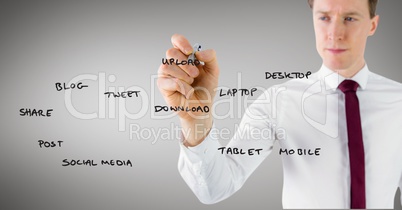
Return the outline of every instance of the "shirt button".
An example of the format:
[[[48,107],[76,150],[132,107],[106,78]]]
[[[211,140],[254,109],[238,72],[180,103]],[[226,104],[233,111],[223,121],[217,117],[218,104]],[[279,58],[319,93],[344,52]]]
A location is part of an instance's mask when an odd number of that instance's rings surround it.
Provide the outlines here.
[[[193,167],[193,171],[198,174],[200,174],[200,169],[197,167]]]

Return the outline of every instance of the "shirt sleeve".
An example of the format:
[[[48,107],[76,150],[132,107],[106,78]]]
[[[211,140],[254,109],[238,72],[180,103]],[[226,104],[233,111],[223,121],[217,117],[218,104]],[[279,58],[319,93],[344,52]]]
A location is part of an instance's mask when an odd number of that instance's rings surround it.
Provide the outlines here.
[[[271,117],[271,104],[267,97],[268,92],[265,92],[252,104],[248,108],[239,125],[235,134],[228,145],[223,149],[218,141],[219,137],[219,133],[216,128],[212,129],[204,141],[195,147],[185,147],[181,142],[178,168],[182,177],[200,201],[205,204],[212,204],[224,200],[238,190],[252,173],[271,152],[275,139],[275,123]]]
[[[400,196],[401,205],[402,207],[402,175],[401,173],[401,177],[400,181],[399,186],[401,197]]]

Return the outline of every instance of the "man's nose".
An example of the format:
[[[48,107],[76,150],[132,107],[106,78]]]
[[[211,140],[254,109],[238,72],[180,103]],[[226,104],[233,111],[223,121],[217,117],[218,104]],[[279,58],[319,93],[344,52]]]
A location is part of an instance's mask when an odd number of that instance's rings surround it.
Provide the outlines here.
[[[345,24],[342,20],[336,19],[336,20],[331,22],[330,25],[328,32],[328,37],[330,40],[339,41],[344,39],[345,37]]]

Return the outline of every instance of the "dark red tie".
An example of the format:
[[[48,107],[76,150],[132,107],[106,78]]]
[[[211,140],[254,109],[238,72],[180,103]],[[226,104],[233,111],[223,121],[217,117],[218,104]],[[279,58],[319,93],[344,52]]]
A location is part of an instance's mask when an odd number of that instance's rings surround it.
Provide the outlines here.
[[[364,147],[362,133],[360,114],[359,106],[359,102],[356,93],[356,91],[359,85],[355,81],[349,80],[345,80],[339,85],[339,89],[344,93],[345,97],[345,105],[347,126],[348,138],[348,144],[350,164],[351,182],[351,209],[366,209],[365,188],[365,166]]]

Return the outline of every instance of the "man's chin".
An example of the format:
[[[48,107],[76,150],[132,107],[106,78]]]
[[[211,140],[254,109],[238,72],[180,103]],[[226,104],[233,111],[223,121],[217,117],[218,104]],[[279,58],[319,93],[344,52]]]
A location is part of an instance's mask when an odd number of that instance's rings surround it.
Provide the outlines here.
[[[349,66],[346,62],[338,60],[331,60],[333,61],[325,62],[324,61],[325,66],[334,71],[343,71],[349,68],[350,64]]]

